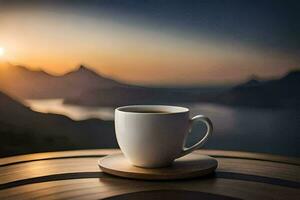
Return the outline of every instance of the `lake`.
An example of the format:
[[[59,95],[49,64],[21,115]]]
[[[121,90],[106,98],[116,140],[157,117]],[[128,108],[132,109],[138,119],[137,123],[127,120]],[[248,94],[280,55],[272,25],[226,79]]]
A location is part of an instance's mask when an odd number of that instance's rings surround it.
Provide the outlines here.
[[[29,100],[25,100],[24,104],[34,111],[44,113],[51,113],[64,115],[76,121],[84,120],[92,118],[98,118],[104,120],[113,120],[114,113],[114,109],[109,107],[92,107],[82,106],[63,104],[64,100],[62,99],[49,99],[37,100],[27,99]]]
[[[214,127],[213,135],[205,147],[211,149],[220,149],[259,152],[277,154],[300,157],[300,114],[299,110],[274,109],[248,108],[244,108],[232,107],[220,105],[203,103],[193,104],[181,105],[190,108],[192,117],[197,114],[203,114],[209,117],[213,121]],[[99,118],[105,120],[113,120],[113,116],[114,108],[108,107],[88,107],[73,105],[67,105],[63,104],[63,99],[49,99],[47,100],[26,100],[25,104],[35,111],[45,113],[53,113],[65,115],[74,120],[82,120],[92,118]],[[201,136],[196,133],[205,131],[203,125],[196,125],[188,140],[189,145],[197,141]]]

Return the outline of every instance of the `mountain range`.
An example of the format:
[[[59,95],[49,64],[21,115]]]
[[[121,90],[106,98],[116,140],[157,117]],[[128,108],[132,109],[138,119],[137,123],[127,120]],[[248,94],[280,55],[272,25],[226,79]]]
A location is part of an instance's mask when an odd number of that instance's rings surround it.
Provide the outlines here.
[[[98,89],[102,89],[118,87],[126,87],[125,85],[113,80],[99,75],[93,71],[88,69],[82,65],[75,70],[61,76],[57,76],[51,75],[43,71],[34,71],[22,66],[16,66],[11,64],[5,63],[0,63],[0,90],[11,96],[15,97],[19,99],[32,99],[55,98],[62,98],[75,97],[79,95],[83,92],[89,90]]]
[[[132,104],[161,104],[187,102],[198,102],[200,95],[202,101],[210,98],[218,91],[220,91],[227,87],[218,87],[214,88],[210,87],[178,88],[171,88],[149,87],[140,86],[123,83],[104,76],[97,73],[85,66],[81,65],[75,70],[60,76],[54,76],[42,71],[32,71],[25,67],[12,65],[5,63],[2,67],[0,62],[0,90],[11,96],[21,100],[28,99],[38,99],[61,98],[65,99],[65,103],[93,106],[118,106]]]
[[[150,87],[133,85],[117,81],[93,71],[88,67],[81,65],[75,70],[60,76],[54,76],[42,71],[32,71],[25,67],[0,63],[0,90],[13,97],[20,100],[29,99],[56,98],[63,98],[66,104],[72,104],[92,106],[106,106],[113,107],[131,104],[169,104],[188,103],[209,102],[234,106],[261,107],[283,107],[298,108],[300,100],[298,89],[300,86],[300,74],[299,70],[292,71],[281,78],[270,80],[261,80],[253,78],[246,82],[231,88],[227,86],[207,87],[187,87],[183,88],[175,87],[171,88],[155,87]]]
[[[234,87],[228,91],[217,96],[214,102],[218,103],[237,106],[258,107],[267,107],[272,108],[276,107],[281,108],[300,108],[300,72],[299,70],[295,70],[290,72],[286,75],[281,78],[265,81],[267,80],[262,80],[252,79],[243,84]]]

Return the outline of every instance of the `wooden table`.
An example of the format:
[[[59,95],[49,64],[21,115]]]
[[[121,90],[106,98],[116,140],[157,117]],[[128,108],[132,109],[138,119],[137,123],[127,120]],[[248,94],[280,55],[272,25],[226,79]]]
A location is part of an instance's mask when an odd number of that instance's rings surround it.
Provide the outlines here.
[[[113,150],[103,149],[101,150],[88,150],[56,152],[32,154],[5,158],[0,159],[0,199],[95,199],[100,199],[104,198],[113,199],[177,199],[286,199],[300,199],[300,160],[295,158],[290,158],[278,156],[240,152],[208,150],[203,150],[197,151],[197,153],[210,155],[217,158],[219,166],[215,173],[207,177],[187,180],[173,181],[143,181],[120,178],[104,174],[97,165],[98,159],[105,155],[119,152],[119,150]]]

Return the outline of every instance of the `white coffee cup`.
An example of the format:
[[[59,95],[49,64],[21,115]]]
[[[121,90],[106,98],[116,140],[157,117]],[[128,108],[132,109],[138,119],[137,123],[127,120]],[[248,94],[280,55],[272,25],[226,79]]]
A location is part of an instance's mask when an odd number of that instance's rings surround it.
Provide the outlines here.
[[[213,128],[212,122],[206,117],[202,115],[198,115],[190,119],[189,116],[189,109],[187,108],[175,106],[153,105],[134,105],[132,106],[128,106],[120,107],[115,110],[115,128],[117,140],[122,152],[130,163],[136,166],[150,168],[164,167],[172,164],[174,160],[192,152],[196,149],[204,145],[210,135],[211,135]],[[194,145],[188,148],[184,147],[187,136],[191,129],[192,123],[199,121],[206,123],[207,131],[204,137]]]

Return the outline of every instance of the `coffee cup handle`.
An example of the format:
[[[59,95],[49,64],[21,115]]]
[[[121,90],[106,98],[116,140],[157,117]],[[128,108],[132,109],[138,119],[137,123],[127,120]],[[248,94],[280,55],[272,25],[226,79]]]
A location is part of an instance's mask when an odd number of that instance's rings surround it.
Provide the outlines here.
[[[193,123],[198,122],[203,122],[207,127],[207,131],[204,137],[198,142],[192,146],[187,148],[185,147],[183,148],[182,153],[178,156],[180,157],[184,156],[201,147],[205,144],[209,137],[212,133],[213,129],[213,127],[212,123],[210,119],[202,115],[198,115],[190,119],[190,127],[192,126]],[[191,128],[190,131],[191,133]]]

